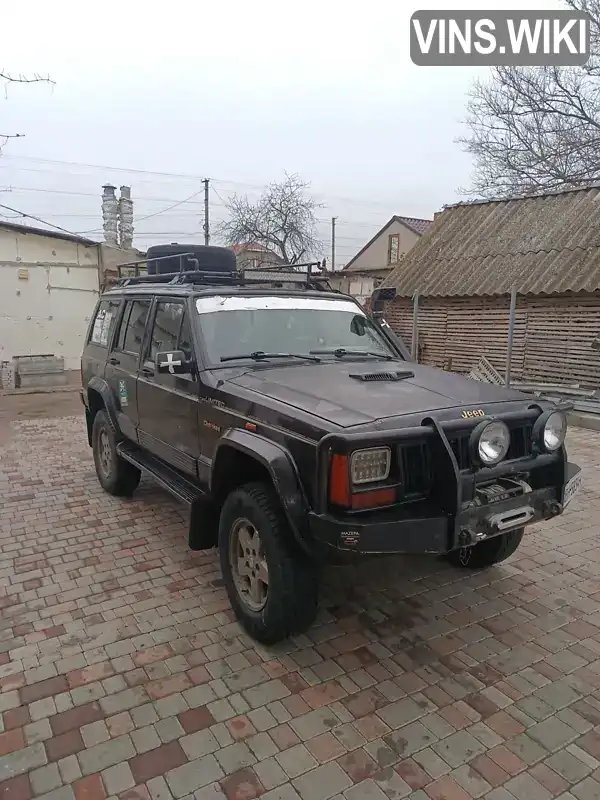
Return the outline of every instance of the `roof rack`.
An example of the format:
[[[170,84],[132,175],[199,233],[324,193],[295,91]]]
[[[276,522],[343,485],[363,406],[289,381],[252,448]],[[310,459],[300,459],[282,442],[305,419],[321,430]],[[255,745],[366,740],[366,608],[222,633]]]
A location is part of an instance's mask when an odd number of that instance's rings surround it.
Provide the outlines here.
[[[261,285],[280,286],[292,275],[299,278],[293,282],[300,288],[320,291],[337,291],[329,285],[328,276],[312,272],[314,268],[321,269],[321,262],[309,262],[291,266],[287,265],[266,266],[255,270],[250,269],[243,272],[220,272],[200,269],[197,259],[189,252],[168,257],[178,257],[180,261],[180,270],[176,272],[150,274],[140,272],[141,265],[163,260],[164,256],[158,258],[146,259],[122,264],[117,267],[118,272],[117,287],[123,287],[148,284],[175,285],[231,286]],[[183,269],[186,258],[198,265],[193,270]],[[125,269],[133,269],[133,275],[122,274]],[[306,273],[298,272],[300,268],[306,268]],[[254,271],[257,276],[251,276]]]

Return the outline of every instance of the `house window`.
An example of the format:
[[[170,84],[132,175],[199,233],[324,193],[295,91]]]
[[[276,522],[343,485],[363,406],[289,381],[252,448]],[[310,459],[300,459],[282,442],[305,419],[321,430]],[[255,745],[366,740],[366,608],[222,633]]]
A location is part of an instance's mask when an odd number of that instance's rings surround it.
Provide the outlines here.
[[[399,234],[393,234],[388,237],[388,263],[389,265],[398,263],[399,259]]]

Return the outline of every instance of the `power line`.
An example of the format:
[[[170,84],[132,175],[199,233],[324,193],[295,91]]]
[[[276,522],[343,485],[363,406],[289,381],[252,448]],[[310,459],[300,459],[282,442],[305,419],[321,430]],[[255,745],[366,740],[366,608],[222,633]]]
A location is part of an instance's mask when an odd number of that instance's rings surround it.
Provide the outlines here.
[[[162,171],[154,171],[145,169],[116,167],[116,166],[40,158],[25,156],[10,156],[3,156],[3,159],[20,160],[37,163],[58,164],[67,166],[84,167],[90,169],[98,169],[131,174],[153,175],[157,176],[199,181],[203,180],[204,176],[187,173],[177,173]],[[392,205],[392,201],[385,201],[351,197],[317,192],[312,192],[315,197],[329,198],[341,201],[388,208]],[[270,184],[257,184],[218,178],[211,178],[215,182],[248,188],[263,189]]]
[[[32,192],[38,192],[43,193],[93,197],[100,200],[100,194],[93,192],[84,192],[55,189],[51,189],[38,187],[31,187],[9,186],[4,188],[6,190]],[[190,204],[195,204],[202,205],[202,201],[192,201],[186,200],[182,201],[178,201],[173,198],[155,197],[137,197],[136,201],[163,202],[174,202],[177,204],[185,202],[190,202]]]
[[[0,203],[0,208],[3,208],[12,212],[19,215],[21,218],[32,219],[40,223],[56,229],[72,236],[78,235],[59,226],[48,222],[36,216],[22,212],[16,209],[6,205]]]

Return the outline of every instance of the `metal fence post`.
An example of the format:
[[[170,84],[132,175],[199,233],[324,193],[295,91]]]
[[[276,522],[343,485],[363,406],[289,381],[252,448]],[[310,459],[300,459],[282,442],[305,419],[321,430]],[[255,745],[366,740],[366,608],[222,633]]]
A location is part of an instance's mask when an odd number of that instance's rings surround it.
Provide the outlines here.
[[[510,384],[511,377],[512,355],[514,335],[514,328],[516,312],[517,292],[516,284],[514,284],[511,289],[509,320],[506,363],[505,384],[508,388]]]
[[[418,319],[419,297],[418,291],[414,292],[413,299],[412,335],[411,342],[411,354],[414,361],[418,363]]]

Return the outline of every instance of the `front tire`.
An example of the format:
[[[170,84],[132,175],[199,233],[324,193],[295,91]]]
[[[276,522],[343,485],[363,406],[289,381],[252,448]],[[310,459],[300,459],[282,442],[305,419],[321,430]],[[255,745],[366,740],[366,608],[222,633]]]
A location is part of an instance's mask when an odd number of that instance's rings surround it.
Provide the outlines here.
[[[130,463],[121,458],[116,451],[117,442],[113,428],[105,410],[99,410],[94,417],[92,432],[92,444],[94,460],[98,480],[105,491],[115,496],[131,496],[139,483],[141,475],[140,471]]]
[[[486,568],[502,562],[514,554],[521,542],[524,532],[524,527],[494,537],[472,546],[452,551],[446,554],[446,558],[453,566],[473,570]]]
[[[253,638],[264,644],[274,644],[308,628],[316,617],[318,601],[318,569],[297,546],[274,491],[267,483],[249,483],[233,491],[224,501],[219,522],[219,550],[223,578],[232,607],[240,623]]]

